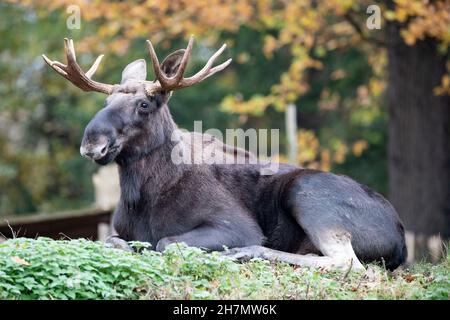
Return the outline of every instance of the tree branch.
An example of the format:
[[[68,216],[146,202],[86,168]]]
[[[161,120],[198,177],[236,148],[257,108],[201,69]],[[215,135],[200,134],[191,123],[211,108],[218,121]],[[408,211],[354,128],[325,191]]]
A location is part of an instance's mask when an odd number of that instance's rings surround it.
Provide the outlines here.
[[[364,41],[370,42],[383,47],[387,47],[388,45],[386,42],[380,39],[368,36],[368,34],[364,32],[364,30],[363,29],[351,14],[350,11],[344,14],[344,16],[345,20],[349,23],[360,36]]]

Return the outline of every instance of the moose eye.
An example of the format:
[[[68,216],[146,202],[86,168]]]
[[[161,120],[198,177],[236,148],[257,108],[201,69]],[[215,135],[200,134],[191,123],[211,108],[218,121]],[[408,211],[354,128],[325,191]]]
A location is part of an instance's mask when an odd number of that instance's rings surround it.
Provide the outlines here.
[[[140,108],[145,110],[149,108],[149,104],[146,102],[140,102],[139,106]]]

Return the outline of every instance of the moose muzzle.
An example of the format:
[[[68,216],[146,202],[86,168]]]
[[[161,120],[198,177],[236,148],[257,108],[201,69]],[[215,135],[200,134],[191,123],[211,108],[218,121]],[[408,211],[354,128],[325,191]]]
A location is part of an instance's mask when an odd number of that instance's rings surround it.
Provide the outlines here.
[[[94,160],[98,160],[104,157],[108,152],[108,142],[106,138],[107,137],[102,137],[104,141],[99,141],[95,144],[83,143],[80,148],[80,154],[84,157]]]

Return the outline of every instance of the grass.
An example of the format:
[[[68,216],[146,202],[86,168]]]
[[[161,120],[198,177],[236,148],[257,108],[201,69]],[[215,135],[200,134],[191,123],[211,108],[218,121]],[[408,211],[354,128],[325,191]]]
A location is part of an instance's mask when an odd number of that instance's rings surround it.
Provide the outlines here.
[[[146,250],[139,254],[125,252],[111,248],[103,243],[81,239],[77,240],[53,240],[46,238],[31,239],[18,238],[8,240],[0,244],[0,298],[5,299],[449,299],[450,283],[450,254],[437,265],[422,263],[391,273],[376,265],[367,265],[367,272],[357,272],[324,271],[306,268],[293,267],[282,263],[273,264],[260,260],[253,260],[247,263],[239,264],[217,253],[207,253],[197,248],[193,248],[182,245],[170,245],[164,254]],[[135,242],[134,247],[143,247],[142,243]]]

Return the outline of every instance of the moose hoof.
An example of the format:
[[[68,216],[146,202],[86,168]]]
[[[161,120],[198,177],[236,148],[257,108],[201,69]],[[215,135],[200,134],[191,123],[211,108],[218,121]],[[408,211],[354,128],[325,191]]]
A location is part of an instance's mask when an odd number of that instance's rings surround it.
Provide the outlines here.
[[[134,251],[130,245],[124,240],[116,236],[109,236],[105,241],[106,244],[114,248],[119,249],[130,252],[134,252]]]
[[[156,251],[161,252],[161,253],[165,251],[166,247],[171,244],[176,242],[175,240],[171,239],[168,237],[167,237],[159,240],[156,246]]]
[[[235,248],[228,250],[223,253],[226,256],[231,258],[231,259],[239,261],[244,262],[248,261],[254,258],[262,258],[263,253],[264,251],[264,247],[258,246],[248,246],[250,247]]]

